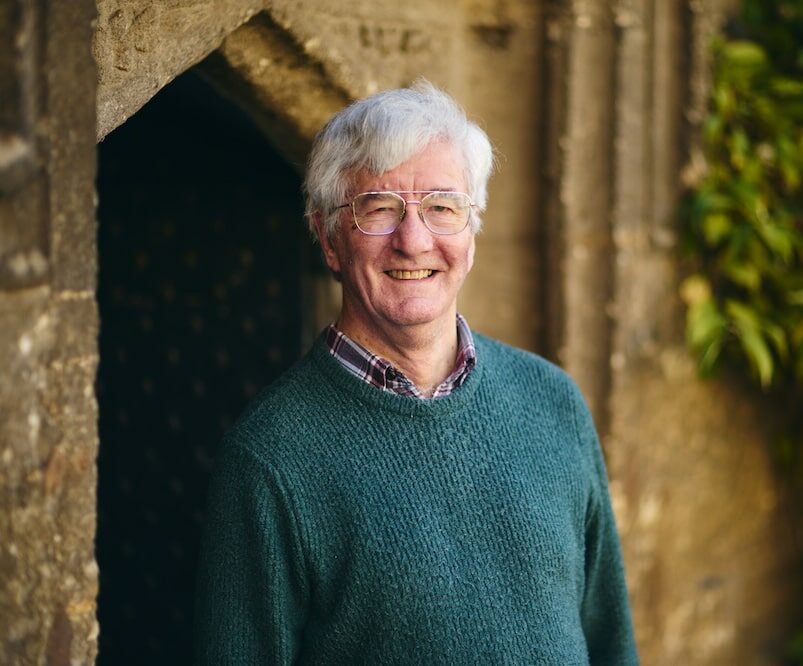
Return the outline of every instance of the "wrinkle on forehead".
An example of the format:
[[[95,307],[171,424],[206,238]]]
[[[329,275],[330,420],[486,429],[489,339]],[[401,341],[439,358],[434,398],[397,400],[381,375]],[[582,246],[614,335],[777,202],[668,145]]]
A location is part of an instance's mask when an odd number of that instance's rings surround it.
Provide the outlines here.
[[[372,191],[413,192],[442,191],[466,191],[469,181],[463,153],[455,143],[445,138],[437,138],[428,142],[419,150],[408,156],[403,160],[378,172],[368,168],[352,168],[346,172],[346,180],[347,184],[346,195],[348,201],[359,193]],[[413,189],[409,188],[399,189],[389,180],[384,180],[383,176],[403,166],[421,154],[430,149],[438,146],[442,146],[441,153],[448,153],[460,167],[460,174],[463,185],[459,188],[446,182],[433,180]],[[393,176],[397,181],[400,175],[414,181],[418,178],[417,174],[412,171],[408,174],[397,174]],[[369,186],[358,186],[357,182],[368,180]]]

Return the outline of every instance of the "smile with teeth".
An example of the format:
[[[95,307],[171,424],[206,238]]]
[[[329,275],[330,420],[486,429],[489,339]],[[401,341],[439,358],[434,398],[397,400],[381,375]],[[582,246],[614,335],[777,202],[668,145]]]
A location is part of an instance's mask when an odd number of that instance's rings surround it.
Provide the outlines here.
[[[431,269],[421,269],[412,271],[404,270],[390,270],[385,272],[394,279],[411,280],[417,280],[426,278],[432,275],[434,271]]]

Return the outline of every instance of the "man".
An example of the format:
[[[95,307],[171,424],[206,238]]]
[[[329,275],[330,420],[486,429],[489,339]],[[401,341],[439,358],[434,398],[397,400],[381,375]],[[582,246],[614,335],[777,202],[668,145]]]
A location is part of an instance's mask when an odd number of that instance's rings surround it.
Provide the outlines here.
[[[610,505],[603,461],[591,419],[575,385],[557,368],[534,355],[472,333],[456,310],[457,295],[471,267],[492,163],[491,144],[448,95],[424,82],[412,88],[381,93],[353,104],[330,120],[314,141],[306,182],[308,218],[330,269],[342,284],[342,311],[304,359],[259,395],[225,439],[213,484],[198,595],[198,643],[201,663],[216,664],[598,664],[637,664],[618,539]]]

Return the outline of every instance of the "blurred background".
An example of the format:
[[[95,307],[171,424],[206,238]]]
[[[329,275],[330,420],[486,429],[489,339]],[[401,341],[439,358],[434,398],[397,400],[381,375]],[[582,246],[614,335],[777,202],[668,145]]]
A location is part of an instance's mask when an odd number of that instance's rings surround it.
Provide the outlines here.
[[[328,117],[353,99],[425,76],[454,95],[487,131],[499,156],[477,256],[459,306],[475,329],[558,361],[576,378],[591,406],[602,439],[624,552],[639,650],[644,664],[803,664],[800,457],[803,397],[803,7],[798,0],[616,0],[460,0],[443,7],[427,3],[225,0],[172,2],[78,0],[69,7],[18,1],[0,10],[0,420],[0,663],[191,664],[193,584],[208,478],[220,437],[255,393],[295,361],[337,310],[337,292],[305,230],[300,185],[311,137]]]

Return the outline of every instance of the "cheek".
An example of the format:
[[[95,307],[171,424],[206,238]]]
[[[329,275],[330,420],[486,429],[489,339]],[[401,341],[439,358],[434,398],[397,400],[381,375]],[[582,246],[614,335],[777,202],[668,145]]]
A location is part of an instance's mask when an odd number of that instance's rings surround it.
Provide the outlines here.
[[[377,265],[381,264],[378,255],[379,249],[370,245],[370,238],[368,244],[364,243],[362,238],[358,238],[356,243],[342,242],[336,245],[336,250],[343,273],[348,276],[349,281],[355,286],[362,285],[362,289],[377,280]]]

